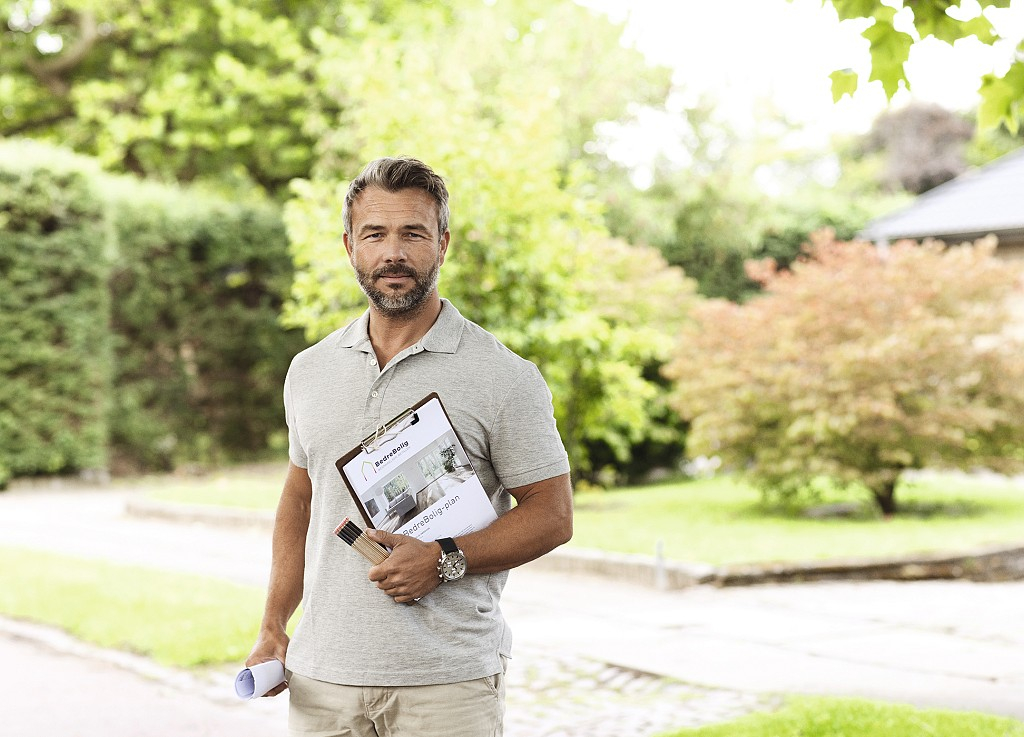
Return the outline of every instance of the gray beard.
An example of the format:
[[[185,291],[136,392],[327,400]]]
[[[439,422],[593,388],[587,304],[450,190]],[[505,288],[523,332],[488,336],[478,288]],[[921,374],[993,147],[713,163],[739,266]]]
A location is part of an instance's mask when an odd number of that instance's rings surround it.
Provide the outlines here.
[[[356,269],[356,276],[361,289],[379,312],[388,317],[404,317],[418,312],[426,302],[430,294],[436,288],[439,276],[440,259],[438,259],[426,274],[422,274],[407,266],[395,265],[386,266],[369,273]],[[375,285],[378,278],[387,275],[403,275],[412,277],[414,281],[412,289],[402,295],[378,289]]]

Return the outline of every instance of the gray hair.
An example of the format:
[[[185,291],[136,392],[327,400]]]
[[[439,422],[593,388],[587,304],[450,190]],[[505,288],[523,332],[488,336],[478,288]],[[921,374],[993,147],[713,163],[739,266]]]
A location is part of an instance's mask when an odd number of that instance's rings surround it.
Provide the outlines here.
[[[438,212],[438,231],[439,239],[448,229],[450,213],[448,203],[448,193],[443,179],[428,166],[419,160],[408,157],[385,157],[374,160],[367,164],[359,175],[351,182],[344,201],[343,222],[345,231],[351,238],[352,232],[352,208],[355,201],[364,190],[370,187],[378,187],[389,192],[396,192],[405,189],[419,189],[428,193],[436,201]]]

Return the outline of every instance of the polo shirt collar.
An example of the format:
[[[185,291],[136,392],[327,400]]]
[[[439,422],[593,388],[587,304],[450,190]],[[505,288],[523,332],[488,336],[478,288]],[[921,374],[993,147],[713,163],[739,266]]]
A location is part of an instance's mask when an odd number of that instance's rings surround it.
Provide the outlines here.
[[[345,348],[360,348],[368,353],[371,349],[371,346],[368,333],[369,313],[369,308],[362,315],[340,331],[338,338],[338,346]]]
[[[437,353],[455,353],[461,338],[464,325],[464,318],[454,305],[446,299],[441,298],[441,310],[435,322],[419,342],[424,350]],[[373,350],[368,336],[369,308],[360,317],[341,330],[338,340],[339,347],[358,349],[368,352]]]
[[[441,298],[442,305],[441,310],[435,322],[419,342],[424,350],[437,353],[455,353],[460,341],[465,321],[461,314],[453,304],[446,299]]]

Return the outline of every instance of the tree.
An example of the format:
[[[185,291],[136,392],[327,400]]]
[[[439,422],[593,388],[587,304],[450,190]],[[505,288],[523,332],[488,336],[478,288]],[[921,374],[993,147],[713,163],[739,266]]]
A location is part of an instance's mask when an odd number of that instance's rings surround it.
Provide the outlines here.
[[[452,245],[441,278],[441,290],[467,317],[491,330],[509,347],[538,364],[552,388],[557,419],[576,474],[583,477],[591,470],[589,447],[599,442],[624,463],[636,444],[665,432],[651,421],[666,393],[646,368],[667,360],[671,339],[693,298],[693,285],[651,249],[638,249],[608,238],[592,190],[592,176],[565,147],[596,119],[620,115],[634,87],[602,92],[599,99],[575,93],[604,81],[585,77],[592,56],[606,54],[642,69],[642,58],[620,47],[606,20],[572,3],[487,4],[475,2],[450,3],[443,9],[415,9],[420,23],[415,39],[382,26],[355,47],[342,42],[326,49],[317,71],[323,80],[346,80],[337,94],[344,98],[344,140],[338,154],[325,138],[316,177],[296,183],[286,213],[298,273],[286,319],[305,328],[312,339],[324,336],[364,309],[365,303],[341,247],[340,205],[350,177],[359,165],[376,156],[403,153],[428,161],[448,182],[453,206]],[[545,35],[555,28],[566,52],[562,60],[553,56],[559,45]],[[595,49],[583,40],[607,39],[608,48]],[[519,16],[529,6],[528,22]]]
[[[601,170],[601,190],[605,205],[605,223],[614,237],[657,248],[670,264],[680,267],[696,281],[701,295],[739,300],[758,288],[743,273],[743,262],[754,255],[769,199],[756,185],[753,173],[760,161],[756,152],[768,137],[760,137],[755,144],[742,139],[727,122],[719,119],[711,103],[702,99],[678,115],[676,148],[686,153],[686,164],[664,158],[653,163],[649,187],[637,188],[623,167],[604,166]]]
[[[684,112],[690,129],[688,149],[692,160],[685,166],[662,161],[654,168],[652,185],[640,190],[626,177],[605,167],[602,182],[607,227],[615,237],[656,247],[672,265],[681,267],[692,278],[703,296],[742,301],[757,293],[761,287],[747,276],[744,265],[749,259],[772,258],[783,268],[799,256],[810,233],[829,226],[843,238],[852,238],[872,218],[903,204],[903,198],[881,190],[874,170],[864,171],[865,163],[857,150],[844,156],[835,152],[792,148],[784,139],[794,131],[785,121],[767,119],[754,140],[745,141],[717,121],[709,107],[698,106]],[[822,169],[833,169],[838,162],[844,172],[837,182],[822,181]]]
[[[969,168],[983,166],[1024,145],[1024,127],[1013,135],[1004,127],[979,130],[976,125],[976,116],[957,113],[930,103],[912,102],[904,107],[881,113],[866,135],[836,139],[835,149],[842,171],[837,187],[844,195],[860,204],[864,198],[886,194],[891,201],[883,210],[891,211],[905,204],[898,199],[905,194],[920,194],[966,172]]]
[[[0,135],[40,138],[98,157],[106,169],[183,182],[212,179],[243,187],[253,184],[279,195],[292,177],[309,175],[325,116],[336,117],[338,111],[312,82],[317,38],[330,33],[352,33],[367,22],[371,5],[387,20],[388,3],[346,2],[342,8],[297,0],[215,0],[207,2],[96,0],[0,0],[0,99],[4,100],[0,123]]]
[[[182,182],[209,180],[241,191],[253,185],[282,198],[291,178],[311,176],[313,167],[351,158],[344,118],[347,79],[327,74],[335,58],[359,51],[365,38],[415,48],[419,34],[458,33],[477,87],[488,91],[509,63],[524,64],[549,85],[537,90],[554,98],[567,125],[561,147],[564,162],[581,159],[596,122],[620,115],[628,104],[663,102],[670,81],[667,69],[649,67],[638,52],[619,46],[621,28],[570,2],[543,3],[531,0],[494,5],[479,2],[405,3],[398,0],[351,0],[315,4],[306,0],[216,0],[200,3],[154,0],[142,3],[131,0],[0,0],[0,135],[45,139],[100,158],[105,169]],[[467,30],[480,30],[479,23],[492,23],[473,40]]]
[[[889,190],[902,190],[918,195],[958,176],[967,170],[966,151],[976,127],[967,117],[945,109],[936,104],[914,103],[900,109],[885,112],[877,118],[862,143],[861,153],[868,154],[880,153],[885,159],[883,181]]]
[[[992,44],[1001,39],[990,20],[991,9],[1009,8],[1012,0],[977,0],[976,4],[983,12],[970,16],[957,0],[940,0],[929,2],[899,2],[897,6],[877,0],[822,0],[835,8],[840,20],[863,19],[872,21],[862,34],[870,43],[871,67],[870,81],[880,81],[889,100],[902,85],[910,88],[904,68],[913,46],[926,38],[933,37],[951,45],[959,39],[973,36],[983,43]],[[1018,47],[1018,55],[1003,74],[988,73],[983,76],[979,90],[982,99],[978,121],[981,128],[991,128],[1003,124],[1015,134],[1024,118],[1024,60],[1019,53],[1024,50],[1023,40]],[[838,101],[843,95],[855,93],[859,83],[858,75],[849,68],[831,73],[833,97]],[[896,28],[898,14],[912,23],[914,34],[907,33]]]
[[[1021,333],[1006,329],[1023,318],[1010,307],[1009,297],[1020,294],[1022,269],[994,258],[992,242],[946,249],[939,244],[898,243],[886,254],[865,243],[843,243],[818,233],[805,258],[794,264],[791,272],[780,272],[769,262],[752,269],[767,291],[743,306],[717,301],[698,307],[666,372],[677,381],[671,403],[691,424],[687,445],[690,455],[718,455],[770,494],[795,495],[823,484],[870,491],[883,513],[896,511],[895,489],[903,471],[928,467],[1020,469],[1024,464],[1024,363]]]
[[[1024,127],[1020,127],[1015,134],[1011,134],[1004,126],[980,131],[971,141],[967,147],[965,154],[969,166],[982,166],[1001,157],[1010,152],[1024,146]]]

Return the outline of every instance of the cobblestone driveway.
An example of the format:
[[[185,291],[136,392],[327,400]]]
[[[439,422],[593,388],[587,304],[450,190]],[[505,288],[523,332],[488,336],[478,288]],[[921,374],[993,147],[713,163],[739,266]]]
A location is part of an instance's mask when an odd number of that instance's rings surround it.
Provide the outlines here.
[[[550,655],[518,648],[510,666],[507,687],[506,737],[649,737],[675,729],[731,720],[757,709],[770,708],[771,699],[724,689],[710,689],[566,655]]]

